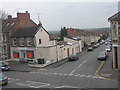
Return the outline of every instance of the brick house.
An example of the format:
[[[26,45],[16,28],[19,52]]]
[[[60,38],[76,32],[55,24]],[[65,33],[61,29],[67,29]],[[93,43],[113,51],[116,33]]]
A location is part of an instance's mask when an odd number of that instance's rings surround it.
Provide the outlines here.
[[[3,52],[2,50],[3,54],[2,52],[2,58],[5,59],[11,58],[10,55],[10,37],[17,29],[25,27],[31,27],[36,26],[36,22],[35,24],[30,18],[30,15],[27,10],[25,13],[19,13],[18,11],[17,15],[18,16],[14,18],[10,15],[8,15],[8,18],[2,21],[2,26],[3,40]]]
[[[109,18],[108,17],[108,21],[110,21],[110,25],[112,32],[111,30],[112,36],[111,34],[112,38],[112,47],[113,61],[113,68],[116,69],[120,69],[120,12],[117,13]]]

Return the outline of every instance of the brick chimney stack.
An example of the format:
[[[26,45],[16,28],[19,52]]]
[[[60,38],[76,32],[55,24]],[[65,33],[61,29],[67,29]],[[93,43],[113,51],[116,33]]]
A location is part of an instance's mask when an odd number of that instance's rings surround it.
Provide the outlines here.
[[[41,27],[42,25],[41,21],[40,20],[38,26]]]
[[[19,13],[18,11],[17,16],[17,17],[19,21],[26,20],[30,20],[30,15],[27,10],[25,13]]]

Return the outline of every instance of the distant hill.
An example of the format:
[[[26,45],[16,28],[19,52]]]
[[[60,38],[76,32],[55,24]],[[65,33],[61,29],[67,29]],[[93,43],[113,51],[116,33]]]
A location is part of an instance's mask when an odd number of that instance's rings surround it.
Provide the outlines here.
[[[102,32],[106,32],[104,31],[110,32],[111,29],[108,27],[104,27],[106,28],[94,28],[82,29],[85,30],[93,31]]]
[[[48,30],[49,34],[53,34],[61,32],[59,31],[55,30],[57,31],[49,31]]]

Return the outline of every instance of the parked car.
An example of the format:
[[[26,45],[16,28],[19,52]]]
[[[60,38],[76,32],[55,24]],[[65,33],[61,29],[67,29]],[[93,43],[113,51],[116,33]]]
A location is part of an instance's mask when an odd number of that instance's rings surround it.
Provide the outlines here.
[[[0,63],[0,69],[3,71],[9,71],[10,69],[10,67],[4,63]]]
[[[77,54],[73,54],[69,56],[68,59],[70,61],[74,61],[78,60],[78,55]]]
[[[109,46],[108,45],[105,49],[105,51],[110,52],[111,51],[111,47]]]
[[[93,46],[94,49],[98,47],[97,46],[95,43]]]
[[[98,56],[98,60],[101,61],[105,61],[107,59],[107,55],[105,51],[104,52],[100,52]]]
[[[105,45],[109,44],[107,43],[109,42],[105,42]]]
[[[91,46],[92,47],[88,47],[88,51],[93,51],[93,47]]]
[[[6,85],[8,84],[8,77],[7,77],[3,74],[0,72],[0,85],[3,85],[1,86]]]

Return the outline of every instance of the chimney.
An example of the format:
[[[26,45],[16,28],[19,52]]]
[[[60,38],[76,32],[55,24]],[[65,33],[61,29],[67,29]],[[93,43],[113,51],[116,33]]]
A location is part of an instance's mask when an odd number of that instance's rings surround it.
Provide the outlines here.
[[[8,18],[9,20],[12,19],[12,15],[8,15]]]
[[[17,17],[19,21],[26,20],[30,20],[30,15],[27,10],[25,13],[19,13],[18,11],[17,16]]]
[[[40,20],[38,26],[41,27],[42,25],[41,21]]]

